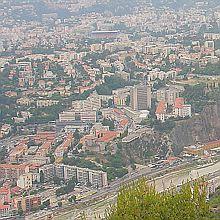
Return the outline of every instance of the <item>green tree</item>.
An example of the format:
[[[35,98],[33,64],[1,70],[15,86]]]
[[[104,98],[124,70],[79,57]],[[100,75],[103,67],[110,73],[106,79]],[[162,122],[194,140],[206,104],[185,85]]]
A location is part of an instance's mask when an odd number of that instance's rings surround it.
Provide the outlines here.
[[[18,210],[18,214],[19,216],[23,216],[24,213],[22,208],[19,207]]]
[[[200,220],[209,215],[209,206],[206,201],[206,188],[203,180],[198,180],[192,183],[187,183],[183,185],[179,191],[173,188],[169,190],[162,193],[158,193],[153,186],[149,185],[145,179],[142,179],[137,182],[126,186],[121,189],[117,199],[117,203],[110,211],[106,213],[106,219],[109,220],[143,220],[175,220],[179,219],[184,220]]]
[[[114,121],[110,119],[104,118],[102,124],[104,126],[109,126],[109,130],[114,130],[115,127],[114,122]]]

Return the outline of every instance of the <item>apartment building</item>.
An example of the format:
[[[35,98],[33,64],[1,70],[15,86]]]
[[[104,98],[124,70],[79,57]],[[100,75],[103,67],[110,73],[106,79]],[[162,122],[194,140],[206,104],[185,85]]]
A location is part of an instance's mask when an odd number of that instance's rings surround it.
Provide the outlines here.
[[[118,107],[126,106],[127,97],[130,95],[130,90],[132,90],[128,87],[125,87],[125,88],[114,90],[113,91],[114,101],[114,105]]]
[[[101,99],[99,95],[95,93],[93,93],[93,94],[89,96],[86,100],[82,100],[74,101],[72,103],[72,107],[76,110],[96,110],[96,111],[100,109],[101,107]]]
[[[72,133],[68,133],[65,139],[62,144],[57,147],[54,154],[56,158],[57,160],[58,158],[58,160],[63,158],[64,153],[68,151],[68,149],[71,145],[73,140],[73,135]]]
[[[97,115],[96,111],[92,110],[81,110],[83,111],[77,110],[73,110],[69,111],[63,112],[59,114],[59,122],[68,122],[75,121],[82,122],[95,123],[97,119]]]
[[[7,124],[6,124],[2,125],[2,127],[0,129],[0,139],[10,134],[12,127],[11,129],[11,125]]]
[[[33,137],[34,141],[38,143],[50,141],[53,142],[55,140],[56,136],[56,132],[52,131],[38,131],[36,135]]]
[[[18,210],[21,209],[25,212],[29,212],[31,211],[39,208],[41,204],[41,197],[38,195],[33,195],[29,196],[16,198],[14,200],[15,205]]]
[[[84,184],[90,183],[92,186],[103,187],[107,186],[108,185],[107,178],[107,173],[102,171],[97,171],[85,168],[81,168],[73,166],[70,166],[62,164],[49,164],[51,165],[46,165],[39,169],[44,173],[45,179],[46,182],[50,180],[55,176],[65,180],[69,180],[73,178],[77,180],[77,182]]]
[[[162,88],[158,90],[157,90],[156,94],[156,98],[158,102],[163,101],[167,102],[169,106],[170,105],[174,105],[176,98],[178,98],[180,95],[180,90],[179,90],[175,88],[169,87],[164,87],[166,88]]]
[[[10,205],[0,204],[0,219],[6,219],[11,216],[12,216],[12,211],[11,213]]]
[[[54,164],[48,164],[46,165],[45,165],[40,168],[39,167],[39,172],[40,174],[42,170],[42,173],[43,171],[44,177],[45,182],[51,181],[55,175],[55,168]]]
[[[135,85],[131,90],[131,105],[132,109],[136,111],[141,110],[146,110],[151,108],[151,86],[147,85]]]
[[[11,193],[9,188],[5,187],[1,187],[0,190],[0,204],[10,203],[11,199]]]
[[[9,161],[12,163],[20,163],[18,162],[22,161],[23,157],[26,153],[28,151],[28,147],[25,143],[21,143],[17,146],[10,152],[9,157]]]
[[[20,175],[17,181],[17,186],[23,189],[28,189],[32,188],[33,184],[33,177],[31,173],[24,173],[26,174],[22,174],[21,177]]]
[[[191,105],[184,104],[184,98],[176,98],[174,106],[174,116],[177,117],[187,117],[187,116],[191,117],[192,115],[191,109]]]
[[[159,121],[163,122],[165,121],[165,117],[166,113],[167,105],[165,101],[160,101],[156,109],[156,114],[155,112],[157,120],[161,120]]]
[[[58,104],[60,102],[56,100],[47,100],[41,99],[43,100],[37,100],[37,104],[36,102],[37,108],[39,108],[46,107]]]
[[[13,165],[15,164],[0,164],[0,181],[10,180],[13,181],[18,181],[16,180],[20,177],[19,176],[25,173],[28,173],[29,171],[29,166],[25,164]]]

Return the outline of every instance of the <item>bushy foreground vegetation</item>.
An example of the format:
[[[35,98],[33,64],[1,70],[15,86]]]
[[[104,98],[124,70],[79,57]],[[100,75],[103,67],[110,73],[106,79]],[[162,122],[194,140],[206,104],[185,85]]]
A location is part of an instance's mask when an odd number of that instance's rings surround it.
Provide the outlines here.
[[[165,192],[161,193],[156,192],[155,188],[147,183],[145,179],[143,179],[133,184],[122,188],[118,196],[117,203],[108,213],[106,219],[111,220],[180,220],[198,220],[207,219],[210,214],[210,210],[209,205],[206,200],[206,185],[203,181],[199,180],[192,183],[188,183],[182,186],[179,190],[175,189],[171,189]]]

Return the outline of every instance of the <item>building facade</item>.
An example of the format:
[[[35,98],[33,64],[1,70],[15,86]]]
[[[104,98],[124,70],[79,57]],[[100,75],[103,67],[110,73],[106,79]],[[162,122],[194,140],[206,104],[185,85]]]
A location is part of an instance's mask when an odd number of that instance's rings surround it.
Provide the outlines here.
[[[133,110],[146,110],[151,108],[151,86],[147,85],[138,85],[131,89],[131,106]]]

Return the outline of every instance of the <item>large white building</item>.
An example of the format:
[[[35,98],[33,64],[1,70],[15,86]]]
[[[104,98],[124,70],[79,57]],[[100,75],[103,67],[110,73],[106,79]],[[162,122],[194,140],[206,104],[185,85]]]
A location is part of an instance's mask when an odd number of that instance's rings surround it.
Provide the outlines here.
[[[101,100],[100,96],[96,93],[91,94],[86,100],[81,100],[73,101],[72,103],[72,107],[77,110],[99,110],[101,107]]]
[[[92,186],[101,187],[106,187],[108,184],[107,178],[107,174],[106,172],[93,170],[87,168],[83,168],[61,164],[51,164],[43,166],[40,170],[44,173],[45,178],[45,182],[50,180],[55,176],[65,180],[75,179],[77,182],[85,184],[91,184]]]
[[[23,189],[28,189],[32,188],[33,182],[33,178],[32,173],[26,173],[20,176],[19,177],[17,181],[17,186]]]
[[[82,122],[95,123],[97,119],[97,112],[94,110],[69,110],[71,111],[66,111],[59,114],[59,122],[71,122],[75,121]]]

